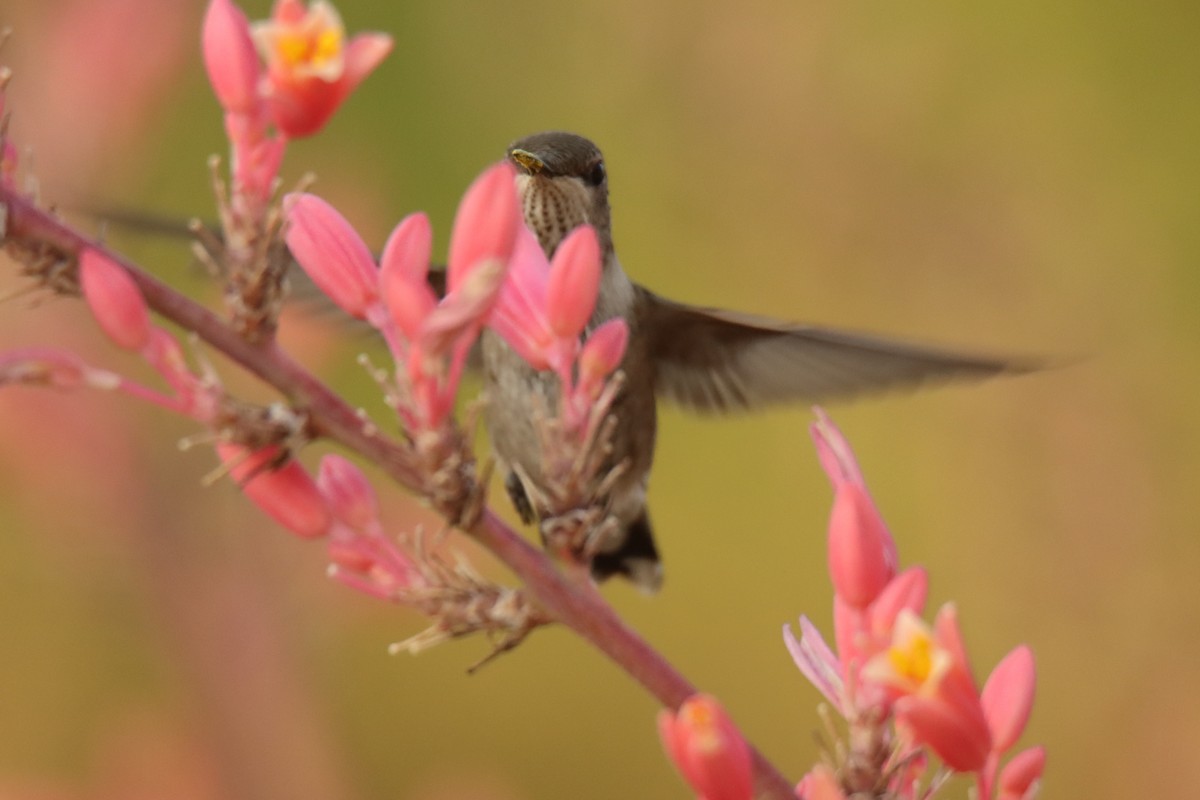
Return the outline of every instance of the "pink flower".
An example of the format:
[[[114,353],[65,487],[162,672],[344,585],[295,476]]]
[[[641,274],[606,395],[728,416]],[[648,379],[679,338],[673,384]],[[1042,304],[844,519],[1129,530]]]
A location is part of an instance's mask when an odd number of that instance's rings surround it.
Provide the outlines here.
[[[262,69],[251,35],[250,25],[244,13],[229,0],[211,0],[205,15],[202,32],[202,48],[205,66],[215,93],[222,107],[228,112],[246,115],[252,114],[260,103],[259,86]]]
[[[982,691],[981,702],[992,735],[994,751],[1004,753],[1014,745],[1026,726],[1033,705],[1036,678],[1033,654],[1027,646],[1022,645],[1010,652],[993,670]]]
[[[862,680],[885,687],[896,698],[893,707],[897,719],[910,733],[915,743],[928,746],[951,768],[957,771],[970,772],[982,769],[991,751],[991,737],[975,685],[960,648],[961,640],[952,612],[944,610],[933,630],[910,611],[902,611],[897,618],[891,647],[873,658],[863,667]]]
[[[859,467],[847,440],[822,410],[817,409],[818,421],[810,427],[820,460],[835,489],[835,499],[829,526],[829,567],[837,596],[852,607],[862,610],[875,599],[895,574],[897,559],[895,543],[868,493]]]
[[[296,260],[322,292],[353,317],[366,320],[372,312],[380,309],[379,286],[379,273],[370,250],[350,224],[328,203],[313,194],[293,195],[285,197],[284,207],[288,222],[286,240],[289,249]]]
[[[253,35],[267,67],[267,100],[275,126],[289,138],[308,136],[318,131],[359,83],[378,66],[392,48],[392,38],[382,33],[359,34],[346,43],[345,31],[337,11],[326,0],[317,0],[306,10],[300,0],[277,0],[270,20],[254,24]]]
[[[246,495],[278,523],[302,538],[316,538],[328,532],[332,520],[329,508],[313,480],[298,462],[289,458],[281,464],[275,464],[281,453],[279,446],[271,446],[252,452],[242,445],[230,443],[217,444],[218,454]]]
[[[577,339],[591,317],[596,301],[601,275],[601,260],[599,244],[595,231],[591,226],[583,225],[565,237],[556,251],[547,284],[547,321],[552,332],[561,339]]]
[[[578,370],[579,390],[587,397],[594,400],[603,384],[604,380],[618,368],[622,361],[629,340],[629,328],[623,319],[615,318],[602,323],[590,334],[585,342],[577,360]]]
[[[151,329],[148,310],[144,297],[128,273],[120,266],[99,251],[89,248],[83,251],[79,259],[79,274],[82,291],[93,314],[103,330],[117,345],[125,349],[135,351],[141,350],[149,341]]]
[[[622,319],[614,318],[598,326],[581,346],[580,337],[592,315],[598,294],[602,268],[599,243],[591,226],[579,226],[565,238],[549,262],[532,231],[521,226],[508,277],[489,324],[520,356],[537,370],[553,369],[558,374],[564,386],[564,402],[569,422],[577,422],[586,416],[586,410],[597,397],[606,379],[621,363],[628,341],[628,326]],[[578,362],[578,375],[573,375],[572,366]]]
[[[709,695],[699,694],[686,699],[675,714],[663,709],[658,716],[660,737],[668,754],[685,779],[703,800],[750,800],[753,796],[753,777],[749,747],[717,700]]]
[[[1022,751],[1013,757],[1000,773],[999,784],[1000,791],[999,800],[1031,800],[1036,795],[1041,777],[1044,771],[1046,755],[1044,747],[1036,746]]]
[[[399,408],[410,430],[438,428],[451,411],[468,352],[498,300],[518,230],[523,228],[511,164],[500,163],[488,169],[467,189],[456,216],[448,266],[449,293],[439,302],[426,281],[433,236],[426,216],[418,214],[406,218],[396,227],[385,246],[380,269],[376,269],[368,248],[346,220],[325,202],[311,195],[291,195],[284,199],[289,223],[287,243],[298,263],[321,289],[346,311],[380,329],[407,381],[406,394],[411,401]]]

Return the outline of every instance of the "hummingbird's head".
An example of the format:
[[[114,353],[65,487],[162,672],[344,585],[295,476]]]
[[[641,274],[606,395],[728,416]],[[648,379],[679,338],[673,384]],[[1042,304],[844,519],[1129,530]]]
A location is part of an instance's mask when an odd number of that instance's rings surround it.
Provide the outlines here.
[[[612,249],[607,177],[602,154],[595,144],[583,137],[568,132],[543,132],[515,141],[507,150],[508,159],[518,168],[517,187],[521,197],[526,224],[534,231],[548,258],[570,231],[582,224],[591,224],[596,230],[606,262]]]

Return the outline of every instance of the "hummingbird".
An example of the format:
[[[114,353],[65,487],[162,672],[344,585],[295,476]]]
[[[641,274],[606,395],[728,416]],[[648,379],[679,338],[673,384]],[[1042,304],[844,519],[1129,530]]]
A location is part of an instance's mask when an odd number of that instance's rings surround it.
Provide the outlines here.
[[[632,281],[624,270],[614,248],[606,164],[599,148],[589,139],[569,132],[553,131],[530,135],[509,145],[505,156],[517,167],[516,181],[525,220],[549,258],[571,230],[586,223],[595,229],[602,253],[602,275],[595,309],[585,332],[616,316],[625,320],[631,333],[620,369],[625,377],[611,411],[617,417],[610,460],[627,465],[611,491],[611,512],[619,525],[618,535],[600,546],[590,568],[597,581],[621,574],[649,594],[660,588],[663,572],[647,508],[647,490],[655,449],[658,402],[665,401],[705,415],[759,410],[772,404],[822,401],[937,379],[977,379],[1001,373],[1026,371],[1028,367],[999,359],[948,352],[886,339],[771,319],[733,311],[693,306],[667,299]],[[487,330],[482,341],[484,384],[489,400],[484,409],[485,423],[501,467],[507,471],[506,489],[526,525],[537,518],[533,502],[541,479],[539,438],[528,410],[534,396],[551,405],[557,396],[557,377],[530,367],[497,335]]]

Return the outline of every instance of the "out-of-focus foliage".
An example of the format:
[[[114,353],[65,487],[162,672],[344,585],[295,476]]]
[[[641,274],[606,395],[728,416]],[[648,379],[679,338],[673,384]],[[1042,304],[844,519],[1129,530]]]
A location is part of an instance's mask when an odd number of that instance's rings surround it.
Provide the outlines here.
[[[1019,641],[1037,652],[1040,692],[1028,738],[1048,746],[1050,794],[1099,798],[1177,794],[1178,770],[1200,747],[1197,614],[1200,336],[1200,167],[1195,4],[1031,3],[830,4],[806,2],[383,3],[341,2],[348,27],[393,32],[397,50],[319,139],[293,147],[284,174],[318,173],[317,190],[378,239],[404,212],[427,209],[443,239],[463,187],[514,138],[557,127],[592,136],[608,155],[618,251],[635,278],[681,299],[985,350],[1079,358],[1070,365],[1030,377],[874,399],[831,411],[854,445],[904,558],[930,566],[933,604],[955,598],[980,673]],[[472,678],[463,669],[483,654],[482,642],[454,643],[415,659],[387,657],[384,645],[414,633],[424,622],[324,580],[320,553],[274,530],[228,486],[199,487],[213,460],[203,449],[175,452],[186,425],[103,398],[0,392],[0,624],[6,643],[0,678],[0,794],[16,797],[151,797],[156,786],[184,798],[589,798],[687,796],[657,746],[652,702],[588,648],[562,631],[545,631]],[[662,596],[647,600],[619,584],[605,588],[629,619],[733,714],[747,734],[796,778],[815,760],[816,700],[781,645],[779,628],[802,611],[821,621],[829,614],[822,539],[831,496],[807,440],[804,408],[720,422],[664,412],[651,498],[668,576]],[[17,70],[10,107],[49,201],[132,205],[182,215],[210,213],[205,156],[223,146],[219,115],[204,83],[198,49],[199,3],[7,2],[17,33],[0,54]],[[63,301],[36,309],[13,300],[0,307],[0,344],[52,342],[78,347],[101,363],[137,369],[98,343],[82,308]],[[352,359],[366,343],[301,318],[285,334],[357,401],[378,411],[373,386]],[[139,59],[96,58],[78,29],[60,30],[81,5],[134,11],[118,26]],[[168,277],[204,292],[183,245],[136,241],[109,237]],[[109,65],[127,71],[84,92],[70,89]],[[391,511],[399,528],[418,518],[398,491]],[[101,126],[126,89],[144,99]],[[140,64],[166,80],[134,82]]]

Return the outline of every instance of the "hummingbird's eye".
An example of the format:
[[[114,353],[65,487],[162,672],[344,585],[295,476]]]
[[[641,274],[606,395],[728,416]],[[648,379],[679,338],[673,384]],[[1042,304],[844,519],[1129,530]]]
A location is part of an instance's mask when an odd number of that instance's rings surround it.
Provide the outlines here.
[[[598,186],[604,182],[606,178],[606,172],[603,160],[596,162],[588,174],[584,178],[585,182],[591,186]]]

